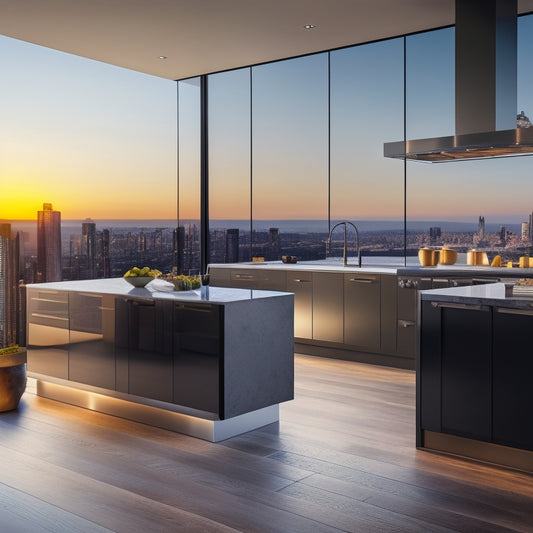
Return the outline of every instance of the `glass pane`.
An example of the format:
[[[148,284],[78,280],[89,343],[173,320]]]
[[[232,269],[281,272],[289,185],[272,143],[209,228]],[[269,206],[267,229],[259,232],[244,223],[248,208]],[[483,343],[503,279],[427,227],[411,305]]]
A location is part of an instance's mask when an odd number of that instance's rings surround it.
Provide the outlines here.
[[[453,27],[440,30],[413,35],[406,38],[406,133],[407,139],[417,139],[422,138],[455,135],[455,32]]]
[[[243,261],[250,261],[250,112],[250,68],[212,75],[208,77],[209,171],[209,222],[210,228],[209,263],[223,263]]]
[[[282,255],[293,255],[302,260],[324,258],[323,236],[327,229],[328,197],[328,68],[327,53],[260,66],[252,68],[252,179],[253,255],[268,260],[279,260]]]
[[[175,241],[177,250],[176,261],[176,269],[178,273],[193,274],[198,273],[200,268],[200,201],[201,179],[201,108],[200,77],[178,82],[178,226],[175,236]]]
[[[18,343],[25,344],[24,329],[20,315],[15,308],[23,296],[18,287],[20,279],[26,282],[122,276],[130,267],[147,265],[163,270],[171,270],[173,254],[172,230],[176,227],[176,140],[176,82],[112,66],[0,36],[0,68],[3,74],[0,108],[0,188],[2,228],[0,238],[0,275],[9,281],[9,289],[0,299],[9,306],[10,317],[0,318],[3,323],[10,321],[10,339],[14,340],[12,328],[17,328]]]
[[[350,221],[358,227],[363,264],[388,262],[397,263],[402,261],[404,249],[403,222],[403,163],[383,157],[383,143],[389,141],[399,141],[403,139],[403,39],[396,39],[331,52],[331,226],[340,221]],[[328,257],[342,257],[342,227],[332,234],[332,246]],[[349,227],[349,256],[354,254],[355,231]]]
[[[520,257],[531,255],[531,216],[533,209],[533,182],[528,178],[533,160],[530,156],[433,164],[408,162],[407,170],[409,247],[413,256],[420,246],[451,247],[459,252],[458,263],[467,263],[467,251],[474,249],[486,253],[489,263],[499,254],[505,267],[508,261],[518,266]],[[411,103],[408,115],[408,131],[416,130],[416,136],[450,134],[449,125],[443,133],[442,123],[449,123],[454,113],[451,97],[438,93],[419,101],[413,95],[420,94],[419,81],[427,73],[428,65],[424,57],[436,53],[448,58],[445,63],[453,62],[454,44],[449,35],[444,46],[443,34],[452,32],[448,29],[432,32],[422,41],[419,36],[408,37],[407,88]],[[519,18],[518,32],[518,112],[523,110],[526,115],[533,116],[532,80],[530,61],[533,50],[533,16]],[[433,86],[453,87],[454,81],[453,69],[441,70],[431,67],[430,76]],[[433,108],[432,118],[433,128],[421,124],[411,127],[413,117],[421,117]]]

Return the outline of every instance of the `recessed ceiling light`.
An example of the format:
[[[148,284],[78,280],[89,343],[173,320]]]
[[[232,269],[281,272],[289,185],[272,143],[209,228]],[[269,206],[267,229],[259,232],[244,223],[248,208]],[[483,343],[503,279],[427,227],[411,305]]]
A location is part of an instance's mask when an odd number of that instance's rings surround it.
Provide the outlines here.
[[[167,56],[159,56],[159,59],[163,60],[167,59]]]
[[[312,24],[306,24],[305,26],[304,24],[304,29],[308,29],[307,30],[315,28],[316,26]]]

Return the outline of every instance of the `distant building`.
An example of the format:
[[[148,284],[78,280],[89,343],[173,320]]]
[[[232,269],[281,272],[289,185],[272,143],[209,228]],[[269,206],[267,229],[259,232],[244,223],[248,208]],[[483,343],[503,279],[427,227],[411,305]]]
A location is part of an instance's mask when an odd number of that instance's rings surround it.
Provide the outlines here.
[[[530,227],[528,222],[523,222],[521,225],[521,239],[523,242],[527,242],[531,239],[529,238],[530,232]]]
[[[82,225],[81,254],[83,258],[83,262],[85,267],[85,278],[92,279],[96,277],[96,225],[89,217]]]
[[[268,243],[268,251],[266,259],[269,260],[277,260],[281,258],[281,245],[279,232],[279,228],[269,228]]]
[[[37,282],[61,281],[62,277],[61,260],[61,212],[53,210],[52,204],[44,202],[42,211],[38,211],[37,216]]]
[[[224,263],[232,263],[239,262],[239,229],[227,229],[225,233],[225,248]]]
[[[499,234],[500,238],[500,243],[503,247],[506,243],[507,234],[506,227],[504,226],[500,226],[500,230]]]
[[[0,226],[0,348],[8,346],[19,342],[18,331],[18,323],[19,319],[18,310],[18,287],[19,255],[18,236],[13,238],[11,231],[11,224],[3,223]]]
[[[111,277],[110,252],[110,235],[108,229],[104,229],[102,232],[101,250],[102,266],[101,264],[103,278],[107,278]]]
[[[485,221],[484,216],[479,216],[478,225],[478,237],[481,242],[485,239]]]
[[[430,244],[437,244],[438,242],[441,238],[441,228],[439,227],[430,227],[429,233],[430,237]]]

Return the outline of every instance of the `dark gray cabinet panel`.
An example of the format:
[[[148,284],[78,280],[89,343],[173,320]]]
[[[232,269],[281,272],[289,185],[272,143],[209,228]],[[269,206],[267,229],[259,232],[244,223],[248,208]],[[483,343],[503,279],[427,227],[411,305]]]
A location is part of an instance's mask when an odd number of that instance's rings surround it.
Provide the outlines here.
[[[68,308],[68,292],[33,289],[28,289],[28,340],[27,367],[30,372],[40,373],[68,380],[69,319]]]
[[[128,373],[128,392],[135,395],[168,402],[172,402],[172,363],[171,323],[172,315],[169,302],[151,302],[131,301],[129,305],[129,330],[128,353],[129,362]]]
[[[344,301],[343,292],[344,287],[343,276],[335,273],[317,272],[313,272],[313,339],[317,340],[343,343],[343,299]]]
[[[441,311],[442,418],[442,428],[443,432],[486,441],[491,441],[491,382],[492,316],[489,307],[459,307],[452,304],[439,304]]]
[[[371,349],[379,349],[381,341],[381,316],[380,279],[379,275],[367,274],[344,274],[344,344]]]
[[[70,331],[69,362],[69,380],[113,390],[115,389],[115,364],[114,341],[114,297],[94,294],[71,292],[69,296]]]
[[[499,444],[533,450],[533,424],[532,420],[533,398],[533,388],[531,384],[533,375],[533,357],[531,353],[531,346],[533,326],[533,312],[501,308],[495,310],[493,319],[494,329],[493,364],[493,441]]]
[[[418,385],[420,389],[419,416],[420,424],[422,429],[438,432],[442,431],[441,420],[441,375],[442,371],[441,364],[441,313],[440,308],[433,306],[431,302],[422,301],[422,318],[420,328],[420,351],[423,355],[419,362],[419,381]]]
[[[294,336],[300,338],[311,339],[313,336],[313,273],[304,271],[287,272],[287,291],[294,293]]]
[[[219,372],[221,368],[221,338],[223,309],[216,305],[186,304],[174,304],[174,328],[173,337],[174,341],[173,358],[173,402],[185,406],[201,410],[218,413],[220,407],[220,393]]]

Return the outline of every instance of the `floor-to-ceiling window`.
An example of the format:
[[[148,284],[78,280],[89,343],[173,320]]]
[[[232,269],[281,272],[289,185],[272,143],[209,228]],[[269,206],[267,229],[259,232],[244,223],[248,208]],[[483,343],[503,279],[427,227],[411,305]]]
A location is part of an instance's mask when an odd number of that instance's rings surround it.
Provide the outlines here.
[[[404,251],[403,212],[404,178],[403,165],[383,157],[383,142],[389,140],[399,140],[403,139],[404,115],[404,41],[400,38],[340,50],[331,52],[330,85],[330,122],[331,126],[330,149],[331,166],[330,189],[330,214],[332,225],[340,220],[355,222],[360,234],[360,243],[365,264],[377,261],[385,262],[387,256],[394,262],[398,262]],[[355,232],[348,226],[352,254]],[[333,241],[342,238],[342,229],[332,236]],[[343,246],[337,246],[338,254]]]
[[[178,222],[177,233],[175,237],[177,252],[177,269],[178,273],[198,274],[200,269],[200,230],[201,208],[200,202],[201,182],[201,84],[200,77],[178,81],[178,145],[177,149],[178,161]]]
[[[268,260],[279,260],[282,255],[297,255],[301,260],[324,256],[324,249],[314,235],[327,232],[328,202],[328,54],[319,54],[311,56],[252,67],[252,214],[253,230],[253,255]]]
[[[210,75],[208,79],[208,138],[209,210],[210,237],[209,242],[210,262],[219,263],[250,261],[251,257],[250,241],[251,221],[251,137],[250,108],[251,102],[250,79],[250,68]]]
[[[173,269],[173,232],[176,226],[176,111],[176,85],[174,81],[159,78],[0,36],[0,68],[2,75],[0,114],[0,207],[1,238],[10,254],[2,254],[0,273],[9,270],[10,275],[0,278],[15,280],[8,291],[17,292],[20,279],[25,283],[55,279],[79,279],[122,276],[130,267],[148,265],[165,271]],[[43,222],[42,235],[54,236],[53,240],[39,243],[37,228],[39,216]],[[2,321],[7,320],[4,295],[0,302]],[[43,264],[54,265],[53,269],[42,269]]]

